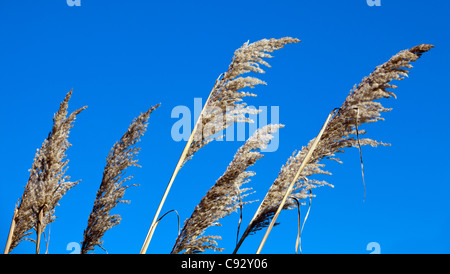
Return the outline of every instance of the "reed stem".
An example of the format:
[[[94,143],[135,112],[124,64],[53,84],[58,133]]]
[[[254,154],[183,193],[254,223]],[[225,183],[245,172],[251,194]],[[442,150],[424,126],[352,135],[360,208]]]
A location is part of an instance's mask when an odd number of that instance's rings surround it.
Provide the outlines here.
[[[16,223],[15,219],[18,212],[18,208],[16,207],[14,212],[10,228],[7,240],[5,247],[4,254],[9,254],[10,248],[12,241],[12,239],[14,232],[16,224]]]
[[[310,149],[302,162],[300,167],[290,184],[287,191],[276,212],[272,219],[270,224],[257,250],[256,254],[260,254],[261,251],[279,215],[285,204],[287,199],[291,193],[293,188],[299,177],[301,173],[308,163],[322,136],[329,122],[333,116],[336,110],[336,109],[329,114],[327,119],[319,133]]]
[[[173,173],[162,198],[154,217],[152,223],[150,227],[143,245],[141,249],[140,254],[144,254],[146,253],[151,240],[155,230],[158,222],[158,218],[166,199],[174,181],[177,175],[183,164],[190,147],[194,139],[195,134],[200,124],[201,124],[202,116],[209,102],[214,90],[217,85],[222,74],[217,78],[214,86],[209,95],[199,116],[188,140],[180,157]]]
[[[40,209],[38,218],[37,227],[37,233],[36,250],[36,254],[39,254],[40,248],[41,237],[42,231],[42,227],[43,213],[44,207]]]

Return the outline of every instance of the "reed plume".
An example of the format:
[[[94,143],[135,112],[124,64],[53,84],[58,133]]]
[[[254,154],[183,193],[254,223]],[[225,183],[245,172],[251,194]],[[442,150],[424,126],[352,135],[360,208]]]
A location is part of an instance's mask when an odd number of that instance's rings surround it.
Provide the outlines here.
[[[249,195],[252,188],[240,188],[243,184],[248,182],[255,173],[247,170],[250,166],[254,165],[256,161],[264,156],[258,150],[264,149],[273,137],[273,134],[284,125],[274,124],[276,125],[268,125],[258,130],[239,148],[231,162],[224,173],[211,188],[196,207],[190,218],[185,222],[184,226],[173,247],[172,254],[176,254],[184,251],[185,254],[201,253],[208,249],[219,251],[224,249],[217,247],[216,240],[222,238],[219,236],[202,236],[206,229],[212,226],[219,226],[219,220],[229,215],[250,201],[243,202],[242,199]]]
[[[253,121],[245,116],[247,114],[255,114],[260,112],[246,106],[242,98],[249,96],[256,96],[254,93],[240,91],[248,87],[253,88],[257,85],[266,83],[258,78],[252,77],[242,77],[241,75],[251,72],[258,73],[263,73],[265,72],[260,65],[271,66],[262,58],[272,58],[271,52],[282,48],[287,44],[300,42],[300,40],[295,38],[286,37],[278,39],[263,39],[253,43],[246,42],[243,46],[235,51],[232,61],[227,71],[219,76],[212,90],[209,95],[191,134],[180,157],[162,198],[149,229],[145,240],[140,252],[141,254],[146,253],[151,239],[153,235],[159,215],[174,181],[179,171],[184,164],[191,159],[195,153],[207,144],[216,139],[224,137],[215,135],[237,122],[244,122],[251,123]]]
[[[66,151],[71,145],[68,140],[69,134],[77,115],[87,107],[83,107],[73,112],[67,117],[68,103],[72,94],[72,89],[67,94],[53,118],[53,126],[51,131],[48,136],[44,141],[40,149],[36,152],[26,187],[18,205],[16,207],[5,251],[7,253],[14,249],[18,244],[31,234],[30,230],[34,228],[37,234],[36,245],[36,253],[39,253],[40,240],[41,234],[45,229],[48,224],[54,221],[56,217],[54,216],[55,208],[62,197],[66,192],[79,183],[79,181],[74,182],[70,182],[70,176],[66,175],[68,161],[70,160],[66,159]]]
[[[118,142],[114,144],[106,160],[106,165],[104,169],[103,176],[94,204],[92,211],[89,217],[87,227],[84,231],[84,238],[82,242],[81,254],[85,254],[90,251],[93,251],[96,245],[102,248],[103,241],[101,239],[104,235],[106,231],[119,224],[122,217],[118,214],[111,215],[110,211],[119,203],[130,203],[126,200],[122,200],[126,189],[136,184],[123,186],[126,181],[130,180],[133,176],[123,177],[126,173],[126,169],[132,166],[140,167],[136,158],[141,148],[135,146],[145,132],[147,128],[149,116],[160,104],[152,107],[147,111],[141,114],[133,120],[128,129]]]
[[[276,219],[274,215],[281,210],[294,208],[296,205],[293,199],[285,199],[283,204],[282,200],[287,196],[302,199],[313,197],[310,190],[316,187],[331,184],[309,179],[308,177],[315,174],[331,174],[321,169],[324,165],[319,162],[324,159],[329,159],[341,162],[335,157],[336,153],[344,152],[345,147],[360,147],[364,145],[370,145],[374,147],[387,144],[367,138],[361,140],[359,136],[367,133],[359,128],[362,124],[385,120],[381,116],[381,112],[386,112],[392,110],[383,107],[381,103],[374,101],[383,98],[397,97],[393,92],[386,89],[398,87],[389,83],[393,80],[401,80],[409,74],[408,69],[412,68],[411,62],[416,61],[425,52],[431,49],[433,45],[422,44],[407,50],[404,50],[395,55],[387,62],[379,66],[368,76],[364,78],[359,85],[355,85],[333,118],[325,123],[323,132],[317,137],[313,139],[299,152],[293,155],[282,168],[278,177],[272,185],[240,240],[234,252],[236,252],[246,237],[270,224],[269,229],[275,224]],[[265,240],[264,239],[258,251],[260,251]],[[298,170],[303,163],[303,170]],[[265,239],[270,231],[267,230]]]
[[[267,83],[255,77],[248,76],[246,77],[240,76],[250,72],[259,73],[265,73],[261,66],[271,67],[263,58],[272,58],[271,52],[281,49],[287,44],[301,42],[297,38],[285,37],[280,39],[263,39],[253,43],[245,42],[243,46],[236,50],[228,69],[223,76],[215,85],[206,104],[204,113],[199,119],[199,128],[194,133],[194,140],[190,146],[184,161],[185,163],[192,158],[193,154],[213,140],[223,138],[225,135],[217,136],[214,135],[218,133],[237,122],[252,123],[255,121],[245,116],[248,114],[256,114],[261,111],[248,107],[245,103],[241,103],[244,97],[256,97],[255,93],[240,91],[248,87],[253,89],[257,85],[266,85]]]

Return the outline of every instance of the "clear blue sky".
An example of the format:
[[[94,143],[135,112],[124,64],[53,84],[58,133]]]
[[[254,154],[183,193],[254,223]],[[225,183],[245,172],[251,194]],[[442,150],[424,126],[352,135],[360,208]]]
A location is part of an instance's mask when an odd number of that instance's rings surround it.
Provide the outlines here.
[[[277,51],[269,62],[273,66],[260,78],[269,83],[256,89],[258,97],[245,99],[253,106],[279,106],[280,122],[287,126],[281,130],[278,151],[269,153],[252,168],[256,173],[250,184],[255,190],[254,199],[262,199],[288,157],[315,136],[330,111],[341,104],[354,84],[399,51],[425,42],[437,46],[415,63],[409,78],[396,83],[398,99],[382,100],[383,105],[394,110],[383,115],[387,120],[364,127],[371,138],[391,143],[391,147],[363,148],[367,196],[364,202],[358,149],[349,149],[340,157],[345,164],[324,161],[333,176],[324,178],[336,187],[318,189],[302,237],[303,253],[370,253],[366,248],[371,241],[379,243],[382,253],[450,253],[450,207],[448,203],[450,180],[448,175],[449,129],[448,114],[450,65],[450,5],[449,1],[381,0],[381,7],[369,7],[365,0],[349,1],[95,1],[81,0],[81,7],[69,7],[65,0],[25,1],[0,0],[0,184],[0,247],[4,247],[15,203],[22,194],[35,153],[51,129],[52,117],[67,92],[74,89],[69,112],[88,104],[88,108],[79,115],[69,139],[73,146],[66,152],[70,161],[67,175],[82,182],[64,196],[56,210],[57,219],[51,226],[49,253],[70,253],[65,249],[68,243],[81,241],[102,175],[106,157],[111,147],[122,135],[133,118],[157,103],[163,104],[151,116],[148,131],[142,139],[139,160],[142,167],[129,170],[138,186],[127,190],[125,196],[132,204],[121,204],[113,210],[122,216],[122,223],[106,233],[104,247],[111,253],[138,253],[164,190],[184,145],[183,141],[175,142],[170,135],[172,126],[177,120],[169,116],[173,108],[181,104],[193,109],[194,98],[206,98],[218,75],[227,69],[234,51],[247,41],[288,36],[299,38],[302,42]],[[176,208],[182,221],[188,218],[201,198],[223,172],[242,142],[214,142],[201,149],[178,175],[162,212]],[[293,253],[297,229],[296,210],[283,212],[278,220],[282,223],[270,235],[262,253]],[[148,253],[169,253],[177,235],[176,215],[168,215],[158,226]],[[206,232],[224,237],[218,244],[229,253],[233,251],[238,213],[222,220],[223,226]],[[245,241],[240,252],[253,254],[264,234],[260,232]],[[247,225],[259,204],[255,203],[244,208],[243,228]],[[24,242],[12,253],[30,253],[35,250],[33,242]]]

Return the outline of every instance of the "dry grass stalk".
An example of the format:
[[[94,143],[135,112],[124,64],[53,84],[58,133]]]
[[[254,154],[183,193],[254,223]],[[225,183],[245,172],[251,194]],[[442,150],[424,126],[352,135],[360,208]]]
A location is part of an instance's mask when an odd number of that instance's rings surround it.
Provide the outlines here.
[[[235,51],[232,61],[227,71],[224,73],[222,78],[218,78],[195,125],[190,137],[171,177],[148,232],[140,253],[146,253],[155,229],[155,225],[163,205],[172,186],[174,180],[182,166],[193,157],[194,153],[215,139],[223,138],[224,137],[215,135],[237,122],[245,122],[250,123],[254,121],[244,116],[247,114],[255,114],[260,112],[251,108],[247,107],[245,103],[241,103],[244,97],[257,95],[240,90],[248,87],[253,88],[257,85],[266,83],[258,78],[252,77],[242,77],[241,75],[251,72],[258,73],[265,73],[260,64],[271,67],[263,58],[269,58],[273,57],[269,53],[282,48],[287,44],[301,42],[295,38],[286,37],[278,39],[264,39],[250,44],[247,41],[242,47]]]
[[[291,194],[295,184],[298,180],[301,173],[302,173],[318,145],[319,141],[324,133],[327,126],[334,114],[334,111],[329,114],[329,115],[321,130],[316,138],[302,162],[295,175],[288,187],[286,193],[280,203],[265,234],[257,251],[256,254],[260,253],[266,241],[268,236],[276,221],[281,211],[284,207],[288,198]],[[300,203],[297,197],[293,196],[295,197],[291,197],[293,201],[297,201],[297,206],[299,209]],[[306,188],[300,193],[303,194]],[[308,187],[311,194],[311,187]]]
[[[425,52],[431,49],[432,45],[422,44],[408,50],[404,50],[395,55],[387,62],[377,67],[369,76],[364,78],[361,83],[353,88],[335,116],[329,122],[309,160],[306,160],[307,164],[296,181],[291,194],[288,189],[296,174],[316,140],[314,139],[296,155],[291,157],[285,166],[283,166],[278,177],[270,189],[247,228],[234,252],[236,252],[244,239],[249,235],[267,226],[271,223],[275,223],[276,219],[272,219],[278,208],[289,209],[296,207],[294,203],[290,198],[284,204],[280,203],[284,197],[289,195],[300,199],[310,198],[309,189],[328,183],[307,179],[314,174],[331,174],[321,169],[325,165],[318,163],[324,158],[341,162],[335,157],[336,153],[343,152],[344,148],[366,145],[376,146],[387,144],[369,139],[357,139],[353,136],[366,134],[363,130],[355,131],[361,124],[375,122],[383,119],[380,113],[392,110],[383,107],[379,102],[375,102],[376,99],[395,97],[394,93],[386,90],[390,88],[396,88],[396,86],[389,83],[393,80],[402,80],[409,72],[406,68],[412,68],[411,62],[416,61]]]
[[[100,246],[104,243],[101,239],[106,231],[119,224],[122,217],[117,214],[111,215],[110,211],[119,203],[130,203],[126,200],[121,200],[123,197],[127,188],[136,185],[122,185],[134,176],[123,177],[128,167],[135,166],[139,167],[137,157],[140,148],[135,146],[146,131],[150,114],[159,106],[159,104],[149,109],[148,111],[140,114],[130,125],[128,129],[118,142],[115,143],[110,152],[104,169],[103,176],[94,204],[93,208],[88,220],[88,225],[84,232],[84,237],[81,249],[81,254],[85,254],[90,251],[94,250],[95,246]]]
[[[70,177],[65,174],[68,162],[65,152],[71,145],[68,141],[69,134],[77,115],[87,107],[83,107],[73,112],[67,117],[68,103],[72,94],[72,89],[60,105],[58,112],[54,115],[52,131],[49,134],[36,154],[30,172],[30,176],[19,204],[16,208],[16,213],[13,221],[11,230],[13,230],[7,242],[5,253],[9,253],[12,250],[32,232],[27,232],[34,228],[37,234],[37,242],[36,253],[39,252],[40,235],[49,223],[53,222],[56,217],[54,215],[55,208],[59,201],[65,193],[79,182],[69,182]]]
[[[243,205],[251,202],[242,202],[243,198],[249,195],[250,188],[241,189],[241,186],[249,181],[249,179],[255,173],[247,170],[250,166],[254,165],[257,160],[264,156],[257,150],[264,149],[273,137],[274,133],[284,125],[268,125],[256,131],[253,136],[248,139],[244,145],[240,147],[223,175],[217,180],[215,184],[207,193],[196,207],[190,218],[186,221],[182,230],[176,241],[171,253],[178,254],[184,250],[185,254],[203,253],[206,249],[221,251],[224,249],[217,247],[216,240],[222,238],[219,236],[202,236],[206,229],[212,226],[219,226],[218,221],[235,211]]]
[[[16,225],[16,218],[18,210],[16,205],[12,219],[9,232],[4,251],[4,254],[8,254],[11,249],[12,240],[14,232]]]

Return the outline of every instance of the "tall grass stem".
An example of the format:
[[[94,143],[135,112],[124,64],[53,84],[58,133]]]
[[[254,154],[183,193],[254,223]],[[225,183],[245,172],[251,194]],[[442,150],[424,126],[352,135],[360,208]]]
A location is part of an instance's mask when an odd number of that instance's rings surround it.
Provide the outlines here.
[[[295,176],[291,182],[288,189],[275,214],[257,250],[256,254],[260,254],[261,251],[279,215],[285,204],[287,199],[291,193],[293,188],[299,177],[301,173],[306,166],[322,136],[329,122],[335,114],[336,108],[329,114],[327,119],[315,140],[309,151],[298,170]]]
[[[217,79],[214,86],[209,95],[199,116],[188,140],[180,157],[173,173],[164,193],[160,203],[153,219],[152,223],[150,227],[143,245],[141,249],[140,254],[144,254],[146,253],[151,240],[158,222],[158,218],[166,199],[175,179],[185,160],[190,147],[194,139],[195,133],[201,123],[202,116],[217,84],[222,75],[222,73]]]

